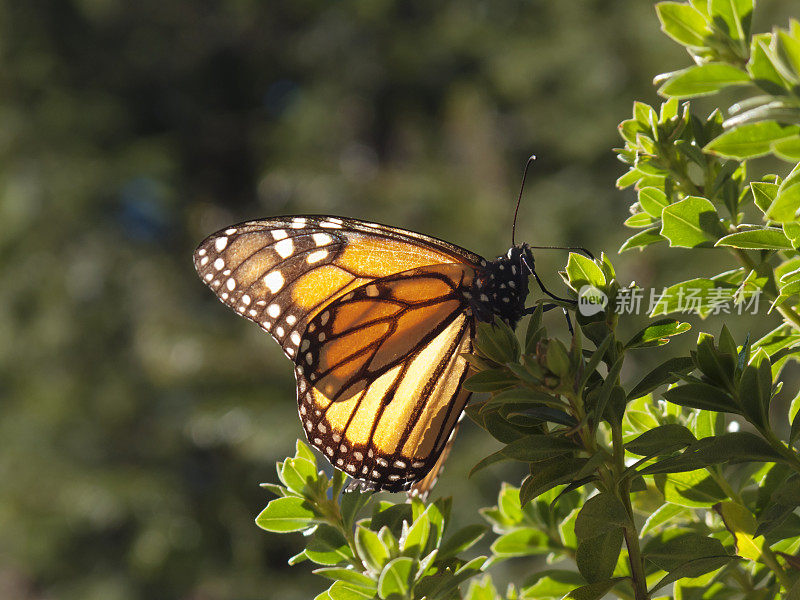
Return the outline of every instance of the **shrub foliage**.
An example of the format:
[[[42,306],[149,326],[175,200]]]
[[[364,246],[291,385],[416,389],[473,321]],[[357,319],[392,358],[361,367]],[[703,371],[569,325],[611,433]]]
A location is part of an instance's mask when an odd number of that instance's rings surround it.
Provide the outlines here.
[[[800,353],[800,166],[754,179],[749,173],[751,160],[770,155],[790,164],[800,161],[800,21],[767,33],[751,33],[753,0],[697,0],[656,5],[664,33],[686,48],[694,64],[654,78],[664,102],[657,108],[635,101],[632,116],[618,127],[625,146],[615,151],[628,170],[617,181],[618,188],[634,187],[637,197],[625,226],[638,230],[619,250],[644,249],[656,244],[728,253],[731,263],[728,271],[670,284],[650,307],[650,323],[628,339],[619,337],[620,307],[643,297],[638,287],[621,283],[607,254],[595,260],[572,253],[561,276],[577,296],[588,285],[606,295],[606,308],[589,316],[575,313],[576,327],[570,340],[550,337],[538,309],[520,336],[503,323],[480,325],[469,390],[486,393],[466,409],[470,418],[503,445],[477,464],[472,472],[505,460],[526,463],[530,473],[517,485],[503,484],[495,505],[481,510],[482,523],[451,532],[447,526],[451,499],[378,501],[369,493],[343,491],[344,477],[338,470],[330,479],[319,469],[314,454],[300,441],[295,455],[278,464],[279,484],[264,484],[275,496],[256,520],[269,532],[304,532],[306,548],[289,561],[316,563],[315,573],[334,582],[317,600],[396,599],[599,599],[609,594],[621,598],[800,598],[800,456],[794,446],[800,433],[800,394],[792,401],[788,414],[769,409],[781,386],[781,370]],[[725,326],[716,336],[701,331],[688,357],[657,349],[663,362],[650,371],[620,378],[628,355],[660,347],[691,327],[669,315],[689,308],[703,316],[725,310],[742,320],[756,297],[780,317],[780,324],[760,340],[736,339]],[[546,555],[548,567],[534,571],[524,583],[498,593],[486,571],[501,560]],[[692,99],[718,95],[720,105],[708,114],[699,113]],[[489,557],[468,554],[473,545],[483,536],[492,535]]]

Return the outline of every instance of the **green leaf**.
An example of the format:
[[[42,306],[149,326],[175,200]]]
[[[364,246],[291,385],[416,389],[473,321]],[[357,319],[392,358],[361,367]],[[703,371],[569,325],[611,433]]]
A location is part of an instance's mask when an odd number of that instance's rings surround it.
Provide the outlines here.
[[[622,502],[611,493],[605,492],[593,496],[586,501],[577,516],[575,523],[575,534],[579,541],[626,526],[630,523],[626,510]]]
[[[666,476],[663,489],[664,496],[667,502],[686,507],[701,508],[707,508],[712,506],[716,503],[728,497],[705,470],[700,469],[681,473],[671,473]]]
[[[773,94],[785,93],[787,82],[776,68],[775,64],[778,60],[770,46],[771,34],[762,33],[754,35],[751,40],[750,57],[746,67],[756,84],[764,90]]]
[[[575,291],[579,291],[584,285],[591,285],[602,290],[606,284],[606,281],[601,268],[592,260],[587,257],[571,251],[566,268],[566,272],[569,284]]]
[[[721,555],[721,556],[701,558],[686,562],[672,570],[649,590],[651,594],[657,590],[678,580],[684,578],[695,578],[707,573],[720,569],[731,561],[737,559],[737,557],[728,555]]]
[[[790,443],[793,443],[800,431],[800,418],[798,418],[798,413],[800,410],[800,389],[791,402],[788,415],[791,426]]]
[[[505,456],[514,460],[529,462],[536,461],[555,456],[573,453],[579,449],[574,442],[565,438],[556,436],[552,434],[532,434],[519,439],[505,446],[500,452]]]
[[[763,537],[756,538],[755,534],[757,525],[756,519],[748,509],[740,504],[730,501],[723,501],[714,506],[714,510],[721,516],[725,527],[734,537],[736,554],[750,560],[760,560],[764,541]]]
[[[701,65],[697,65],[672,73],[663,85],[658,90],[660,94],[667,97],[684,98],[689,98],[713,94],[726,87],[734,85],[742,85],[751,83],[747,73],[735,67],[725,63],[706,63]]]
[[[355,571],[352,567],[348,568],[336,567],[328,567],[316,569],[312,573],[337,581],[342,581],[366,588],[374,588],[375,584],[373,580],[359,572]]]
[[[696,356],[697,362],[700,370],[711,383],[716,385],[724,390],[728,390],[732,389],[732,383],[736,366],[735,358],[735,354],[723,353],[714,346],[714,337],[709,334],[701,332],[698,337]]]
[[[661,189],[653,187],[644,187],[638,191],[638,200],[643,210],[656,219],[661,218],[662,210],[670,204],[665,193]]]
[[[373,507],[373,512],[370,521],[370,527],[376,531],[386,527],[393,531],[400,533],[403,521],[412,522],[413,518],[410,504],[391,504],[387,502],[381,502]]]
[[[730,130],[717,137],[704,147],[704,151],[725,157],[740,160],[755,158],[770,153],[772,144],[796,136],[800,131],[800,126],[794,125],[783,126],[774,121],[761,121],[753,123],[748,123]]]
[[[738,392],[746,418],[758,428],[762,429],[768,424],[769,407],[772,394],[772,375],[769,357],[764,349],[759,349],[752,358],[749,365],[744,368],[739,384]]]
[[[691,325],[685,322],[681,322],[670,318],[664,318],[651,323],[636,334],[625,344],[625,348],[629,349],[634,348],[642,348],[665,345],[669,340],[669,337],[681,334],[691,329]]]
[[[727,393],[712,385],[698,382],[692,382],[675,387],[664,392],[664,398],[672,403],[691,408],[740,414],[741,410]]]
[[[547,536],[544,532],[528,527],[524,527],[498,537],[491,546],[491,550],[494,555],[506,558],[513,557],[534,555],[547,553],[551,550]]]
[[[738,286],[722,279],[697,278],[675,284],[664,290],[654,307],[650,315],[652,317],[673,312],[693,313],[705,316],[725,305],[733,300],[735,291]]]
[[[723,246],[747,249],[793,249],[792,244],[781,229],[764,227],[735,233],[723,237],[716,242],[715,246]]]
[[[750,186],[754,199],[755,205],[765,214],[773,202],[777,195],[779,186],[777,184],[766,182],[751,182]]]
[[[316,463],[304,458],[287,458],[284,462],[279,472],[279,476],[282,482],[287,488],[296,493],[309,497],[314,483],[317,479],[317,468]]]
[[[743,41],[747,39],[749,35],[754,3],[754,0],[711,0],[709,4],[710,13],[714,22],[717,27],[721,25],[720,21],[726,25],[724,31],[732,40]]]
[[[645,560],[654,564],[657,568],[670,572],[689,561],[701,558],[724,556],[729,556],[722,544],[718,539],[696,533],[680,531],[676,532],[667,532],[651,538],[645,545],[642,552]]]
[[[351,528],[358,517],[359,511],[369,502],[373,495],[373,492],[367,491],[356,490],[351,492],[343,492],[341,499],[341,511],[344,523],[346,528]]]
[[[632,236],[625,241],[619,250],[620,253],[632,249],[637,248],[641,250],[648,245],[667,240],[659,233],[660,229],[660,226],[656,226],[638,233]]]
[[[527,579],[525,583],[525,587],[521,590],[521,598],[532,600],[537,600],[546,598],[561,599],[572,590],[579,586],[585,585],[585,580],[575,570],[557,569],[547,569],[536,572]]]
[[[662,525],[671,522],[682,513],[686,512],[686,508],[682,506],[667,502],[651,513],[642,527],[641,532],[642,536],[652,532]]]
[[[800,135],[788,138],[772,143],[772,150],[777,157],[789,162],[796,162],[800,161]]]
[[[660,455],[669,454],[686,447],[695,442],[696,438],[685,426],[673,423],[663,425],[642,434],[638,437],[625,445],[625,449],[634,454],[649,457]]]
[[[374,600],[375,596],[375,590],[374,586],[370,588],[366,588],[358,586],[342,581],[338,581],[332,585],[328,592],[328,594],[331,600]]]
[[[650,227],[654,224],[654,220],[650,215],[645,212],[640,212],[630,216],[625,220],[623,224],[627,227],[632,228],[645,228]]]
[[[464,600],[500,600],[500,597],[496,589],[493,584],[490,576],[487,575],[479,580],[474,580],[471,582]]]
[[[475,524],[463,527],[446,539],[439,548],[438,559],[442,560],[456,556],[474,545],[486,533],[488,529],[485,525]]]
[[[513,330],[505,322],[498,318],[492,323],[479,323],[477,329],[476,347],[481,354],[493,361],[500,364],[514,362],[518,359],[520,350],[517,338]]]
[[[377,573],[381,572],[389,557],[389,550],[381,540],[377,533],[359,524],[356,529],[355,536],[356,547],[365,564],[363,565],[372,571]]]
[[[615,394],[620,394],[624,402],[624,391],[617,383],[618,378],[624,363],[625,356],[623,352],[610,369],[597,396],[596,405],[593,411],[595,418],[595,427],[599,424],[601,420],[607,417],[606,408],[612,396],[616,397]]]
[[[620,551],[623,537],[623,532],[621,528],[616,528],[596,536],[581,540],[577,546],[575,560],[582,576],[590,583],[596,583],[610,579],[616,566]]]
[[[520,490],[520,501],[523,505],[555,487],[572,481],[585,464],[587,459],[579,458],[558,456],[531,464],[531,474],[524,480]]]
[[[779,222],[794,221],[796,218],[797,213],[800,208],[800,183],[794,183],[789,185],[781,185],[775,198],[764,217]]]
[[[311,449],[305,443],[298,439],[296,442],[296,451],[295,458],[301,458],[309,460],[311,462],[316,466],[316,457]]]
[[[398,557],[387,563],[380,575],[378,582],[378,594],[381,599],[386,599],[393,595],[398,595],[405,598],[410,588],[412,577],[414,573],[415,562],[412,558],[406,557]]]
[[[550,371],[561,377],[565,377],[569,375],[571,366],[568,352],[560,340],[553,339],[548,342],[545,358],[546,365]]]
[[[662,214],[662,225],[661,234],[669,240],[671,247],[694,247],[711,245],[710,241],[718,239],[721,227],[719,223],[719,218],[713,205],[705,198],[690,196],[665,208]]]
[[[709,34],[706,18],[691,6],[681,2],[661,2],[656,5],[657,12],[663,32],[682,45],[698,48],[707,46],[705,39]]]
[[[752,433],[744,431],[739,431],[702,439],[688,448],[680,456],[665,458],[638,471],[641,475],[661,473],[674,473],[691,471],[715,464],[750,462],[781,462],[785,459],[779,454],[762,438]]]
[[[791,68],[795,76],[800,76],[800,39],[791,35],[786,30],[777,29],[777,44],[779,55]]]
[[[428,541],[428,537],[430,533],[431,524],[426,512],[416,519],[405,535],[401,540],[401,548],[403,553],[408,556],[419,557],[425,548]]]
[[[605,596],[616,584],[628,578],[624,577],[617,577],[604,581],[600,581],[590,584],[582,586],[571,591],[563,597],[566,599],[581,600],[599,600]]]
[[[267,531],[282,533],[304,530],[313,525],[316,515],[310,504],[303,498],[291,496],[273,499],[256,518],[256,524],[261,528]]]
[[[646,375],[642,379],[631,391],[628,395],[628,400],[638,398],[647,394],[662,385],[676,382],[680,378],[675,374],[686,374],[695,369],[694,361],[687,356],[668,359],[652,370]]]
[[[340,531],[327,524],[320,524],[315,531],[305,550],[306,557],[317,564],[328,565],[337,565],[344,562],[347,562],[354,556],[346,540]]]
[[[475,374],[468,378],[464,383],[464,388],[469,391],[476,392],[492,392],[508,388],[520,382],[515,376],[504,369],[488,369]]]
[[[579,391],[583,389],[590,377],[595,371],[597,367],[603,359],[614,337],[611,333],[605,337],[605,338],[598,346],[584,366],[583,369],[583,374],[577,388]]]

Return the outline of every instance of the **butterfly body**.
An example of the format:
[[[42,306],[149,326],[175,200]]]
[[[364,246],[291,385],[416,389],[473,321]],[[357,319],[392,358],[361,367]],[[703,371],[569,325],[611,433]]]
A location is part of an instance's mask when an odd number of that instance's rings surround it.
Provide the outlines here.
[[[209,236],[194,253],[197,272],[223,302],[270,333],[294,363],[297,382],[298,411],[308,440],[335,466],[368,487],[396,491],[412,488],[424,493],[431,486],[447,452],[447,446],[470,394],[461,387],[469,368],[463,355],[471,352],[477,321],[492,322],[496,315],[513,326],[525,314],[529,269],[534,260],[527,245],[516,246],[492,262],[453,244],[410,231],[362,221],[328,216],[278,217],[235,225]]]

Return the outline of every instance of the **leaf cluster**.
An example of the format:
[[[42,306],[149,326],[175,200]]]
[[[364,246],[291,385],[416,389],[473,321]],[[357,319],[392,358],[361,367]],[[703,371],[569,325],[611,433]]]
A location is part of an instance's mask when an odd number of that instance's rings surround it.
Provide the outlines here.
[[[296,455],[276,465],[281,484],[262,484],[278,497],[268,504],[256,519],[256,524],[264,530],[278,533],[301,532],[306,538],[305,549],[288,561],[293,565],[307,560],[320,566],[312,572],[334,582],[317,600],[360,600],[368,598],[391,600],[422,598],[441,600],[460,598],[459,585],[481,572],[488,558],[483,555],[465,561],[457,556],[472,546],[485,534],[486,526],[469,525],[445,537],[451,505],[451,500],[441,500],[425,505],[418,497],[405,504],[374,501],[372,492],[343,490],[345,475],[337,469],[331,478],[318,468],[315,455],[304,443],[298,441]]]

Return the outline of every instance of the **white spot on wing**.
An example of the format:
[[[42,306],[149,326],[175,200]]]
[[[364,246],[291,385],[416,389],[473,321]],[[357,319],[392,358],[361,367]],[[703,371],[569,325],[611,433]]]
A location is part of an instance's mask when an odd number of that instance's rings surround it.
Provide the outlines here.
[[[288,235],[285,230],[281,229],[277,229],[272,231],[272,235],[274,240],[278,241],[284,239],[288,237]]]
[[[280,307],[278,304],[274,303],[267,308],[267,312],[269,316],[273,318],[277,318],[279,316],[280,312]]]
[[[332,237],[325,233],[316,233],[311,236],[317,246],[321,246],[329,244],[332,242]]]
[[[226,286],[229,291],[233,291],[236,287],[236,283],[235,279],[231,278],[229,278],[226,282]]]
[[[215,249],[219,252],[223,251],[227,245],[228,241],[228,237],[223,236],[218,238],[215,241]]]
[[[276,243],[274,247],[276,252],[283,258],[287,258],[293,254],[294,250],[294,245],[292,239],[286,238]]]
[[[319,250],[309,254],[307,258],[307,263],[312,264],[318,262],[324,259],[328,256],[328,251],[324,250]]]
[[[214,261],[213,265],[215,269],[219,271],[220,270],[224,267],[225,263],[223,259],[222,258],[218,258]]]
[[[277,293],[283,286],[285,281],[282,273],[278,270],[274,270],[266,275],[263,279],[264,283],[268,288],[272,294]]]

